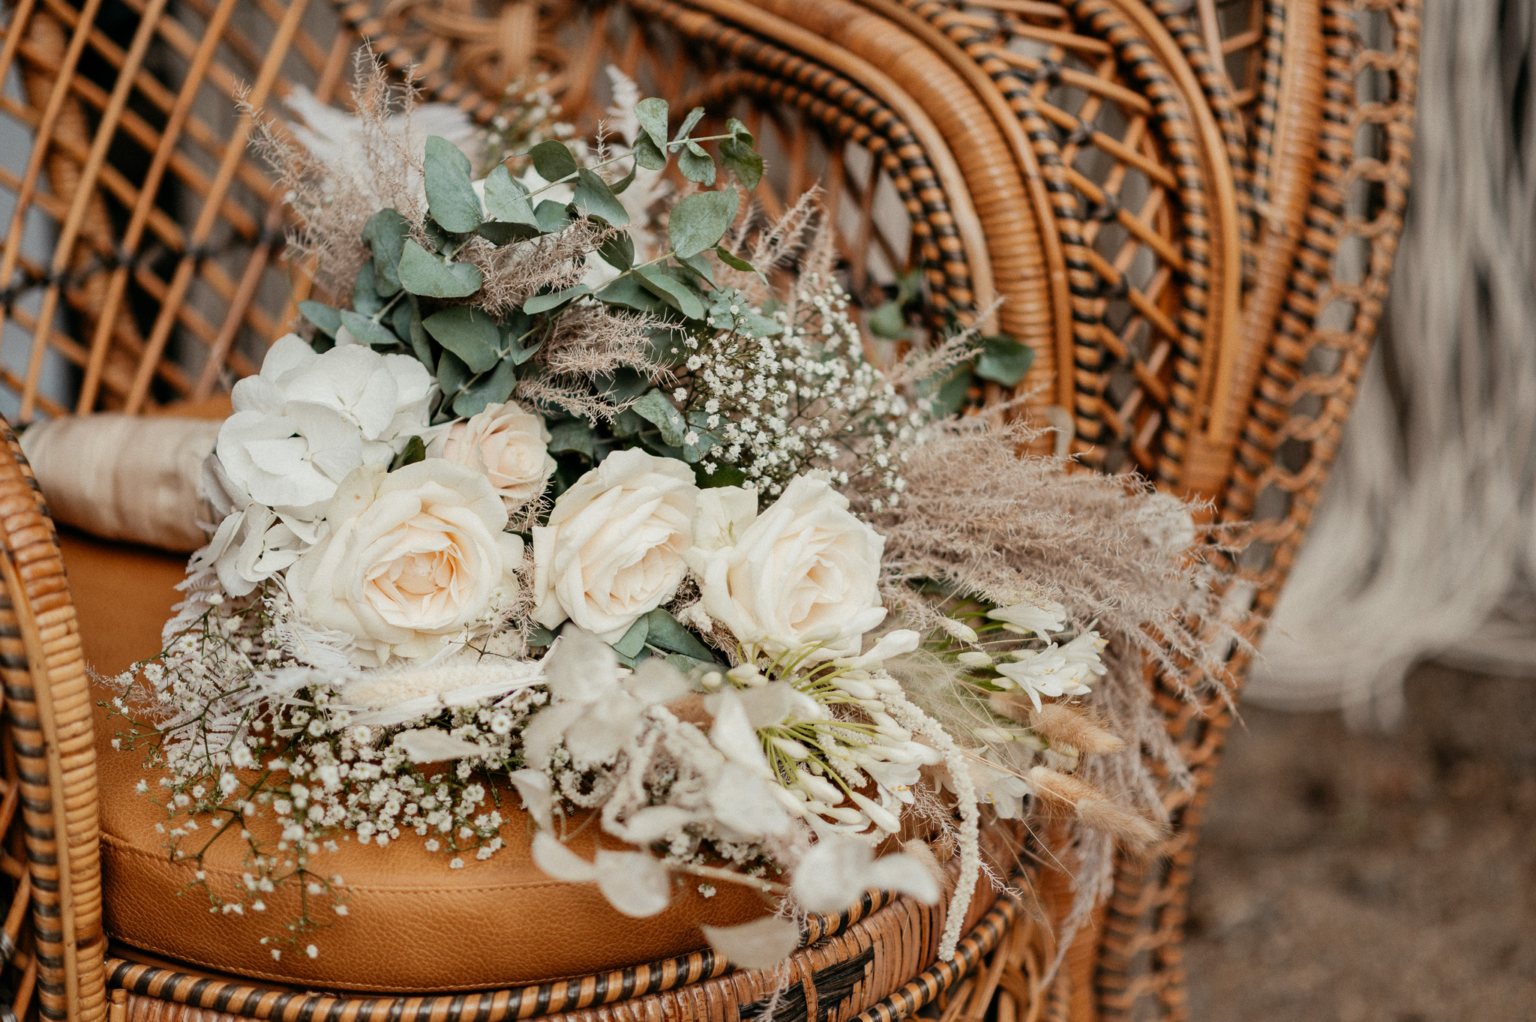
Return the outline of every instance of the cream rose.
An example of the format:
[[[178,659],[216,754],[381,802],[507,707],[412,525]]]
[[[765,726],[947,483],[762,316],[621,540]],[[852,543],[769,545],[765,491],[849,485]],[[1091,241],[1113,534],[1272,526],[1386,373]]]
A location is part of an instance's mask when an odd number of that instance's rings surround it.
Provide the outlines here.
[[[614,452],[557,499],[546,526],[532,529],[535,570],[535,620],[552,629],[568,618],[608,643],[618,640],[638,618],[670,599],[688,570],[681,555],[690,546],[694,515],[699,495],[692,470],[681,461],[651,456],[638,448]]]
[[[526,411],[514,402],[490,405],[466,421],[454,423],[450,429],[433,440],[427,451],[429,457],[437,457],[483,471],[510,511],[538,498],[557,465],[547,450],[551,436],[541,417]]]
[[[772,655],[813,643],[822,643],[818,657],[858,655],[863,634],[882,621],[886,613],[879,600],[878,579],[885,538],[848,511],[849,502],[823,479],[808,475],[793,479],[773,505],[757,516],[751,491],[713,490],[696,527],[696,546],[686,553],[689,564],[701,581],[703,609],[742,642],[756,645]]]
[[[439,651],[449,640],[486,621],[497,603],[509,598],[517,583],[513,573],[523,558],[522,540],[503,531],[508,512],[483,473],[441,459],[427,459],[389,473],[376,465],[359,469],[345,479],[327,509],[328,533],[290,568],[286,580],[297,610],[316,624],[354,636],[360,664],[381,665],[394,656],[421,658]]]

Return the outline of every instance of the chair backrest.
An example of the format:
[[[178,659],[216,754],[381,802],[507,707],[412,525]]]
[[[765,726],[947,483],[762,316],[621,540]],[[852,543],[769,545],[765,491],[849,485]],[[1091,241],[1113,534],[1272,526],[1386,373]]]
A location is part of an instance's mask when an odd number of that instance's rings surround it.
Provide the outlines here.
[[[1037,360],[1021,388],[1031,413],[1069,433],[1071,450],[1101,471],[1140,471],[1164,487],[1208,497],[1221,519],[1255,521],[1234,597],[1267,614],[1305,531],[1379,314],[1405,197],[1419,0],[1199,0],[1193,5],[1138,0],[609,0],[333,0],[16,0],[0,36],[0,213],[0,411],[14,420],[205,398],[252,371],[313,286],[303,267],[283,262],[285,214],[268,169],[245,146],[252,127],[235,102],[268,106],[295,86],[340,102],[361,40],[424,94],[487,121],[507,89],[541,77],[582,132],[591,129],[607,105],[609,63],[653,94],[747,122],[771,162],[760,203],[771,216],[820,183],[853,295],[867,306],[885,300],[902,271],[923,270],[928,324],[979,322],[1031,345]],[[1077,1017],[1183,1016],[1181,933],[1199,811],[1230,717],[1224,705],[1187,700],[1187,678],[1155,678],[1156,699],[1199,783],[1164,793],[1178,827],[1158,863],[1121,863],[1115,891],[1073,977]],[[28,835],[2,859],[35,923],[10,971],[47,1017],[101,1017],[99,884],[91,888],[95,830],[79,800],[89,750],[44,786],[24,755],[10,757],[0,824],[12,821],[19,789]],[[6,684],[12,748],[25,747],[41,684],[75,713],[69,657],[44,662],[19,645]],[[18,573],[5,587],[18,620],[31,614],[42,650],[68,614],[34,605],[36,580]],[[47,816],[67,838],[69,908],[44,893],[61,868],[30,837]],[[5,524],[10,563],[22,564],[50,526],[37,508]]]

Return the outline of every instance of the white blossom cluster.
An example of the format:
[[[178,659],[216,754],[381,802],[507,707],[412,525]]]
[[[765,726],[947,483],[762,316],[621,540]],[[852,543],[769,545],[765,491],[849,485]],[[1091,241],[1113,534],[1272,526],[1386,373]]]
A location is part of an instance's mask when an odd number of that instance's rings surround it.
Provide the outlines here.
[[[905,484],[899,473],[908,449],[928,420],[866,356],[863,339],[845,291],[836,280],[809,274],[798,283],[794,301],[767,314],[749,305],[739,291],[720,289],[706,319],[717,332],[704,338],[688,336],[680,340],[681,382],[675,393],[692,428],[684,443],[694,445],[707,435],[717,441],[702,463],[711,474],[722,464],[736,467],[765,497],[777,496],[790,479],[812,469],[828,469],[836,486],[862,493],[873,511],[897,507]]]

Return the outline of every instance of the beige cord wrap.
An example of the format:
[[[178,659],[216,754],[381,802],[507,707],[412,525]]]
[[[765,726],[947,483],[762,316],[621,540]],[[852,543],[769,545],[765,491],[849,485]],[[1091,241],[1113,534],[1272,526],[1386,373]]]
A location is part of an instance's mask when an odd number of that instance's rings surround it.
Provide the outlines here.
[[[97,536],[178,551],[193,551],[207,542],[207,533],[196,524],[201,504],[196,493],[203,462],[214,449],[221,422],[167,417],[148,418],[107,413],[55,419],[35,423],[22,434],[21,443],[55,519]]]

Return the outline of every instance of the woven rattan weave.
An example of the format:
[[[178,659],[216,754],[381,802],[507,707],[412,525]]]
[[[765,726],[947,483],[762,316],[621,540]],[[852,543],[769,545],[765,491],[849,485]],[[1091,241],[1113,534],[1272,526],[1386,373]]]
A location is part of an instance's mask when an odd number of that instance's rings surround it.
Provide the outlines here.
[[[815,183],[825,190],[853,294],[873,304],[908,267],[924,270],[930,321],[981,319],[1031,345],[1038,357],[1023,387],[1032,413],[1070,432],[1072,449],[1103,471],[1138,470],[1168,488],[1209,497],[1222,520],[1253,522],[1234,597],[1267,614],[1301,543],[1379,316],[1407,191],[1419,0],[1069,0],[616,0],[610,1],[14,0],[0,33],[0,216],[0,410],[15,422],[105,408],[132,411],[216,393],[253,369],[311,287],[302,270],[282,263],[284,214],[266,170],[245,146],[251,127],[236,100],[260,107],[299,85],[337,101],[362,40],[431,99],[489,118],[507,87],[542,76],[581,130],[591,129],[607,101],[605,63],[623,69],[648,92],[748,122],[770,160],[763,210],[773,216]],[[169,1019],[278,1018],[755,1018],[770,987],[756,974],[729,971],[709,954],[518,990],[425,999],[345,997],[281,990],[108,956],[101,920],[89,689],[53,526],[10,432],[0,456],[0,660],[5,706],[0,886],[11,898],[0,942],[0,994],[20,1017]],[[1051,927],[1005,896],[974,926],[955,961],[932,964],[933,913],[873,894],[799,953],[778,1016],[888,1022],[922,1011],[953,1018],[1185,1018],[1182,933],[1199,816],[1231,713],[1184,700],[1180,678],[1153,678],[1154,695],[1198,785],[1164,792],[1177,826],[1159,859],[1119,864],[1114,894],[1047,989]],[[1024,877],[1050,907],[1062,875]]]

